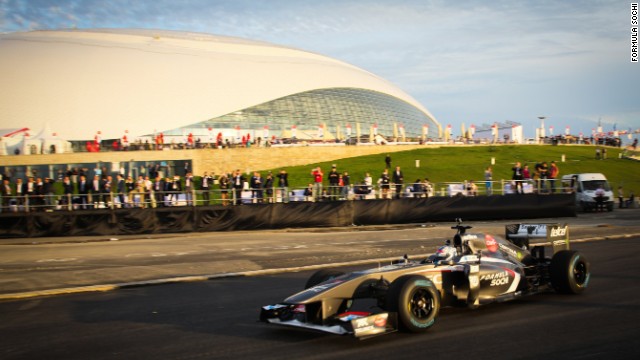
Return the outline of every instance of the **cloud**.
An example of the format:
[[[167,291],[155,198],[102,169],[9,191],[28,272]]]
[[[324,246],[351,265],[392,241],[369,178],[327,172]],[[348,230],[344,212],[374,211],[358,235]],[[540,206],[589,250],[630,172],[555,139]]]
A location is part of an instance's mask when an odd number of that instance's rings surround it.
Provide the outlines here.
[[[171,0],[110,0],[56,0],[0,0],[0,31],[79,27],[154,28],[203,32],[261,40],[324,54],[359,66],[395,83],[425,105],[436,117],[457,123],[473,117],[494,121],[513,120],[526,122],[540,114],[570,116],[579,119],[607,116],[631,123],[637,122],[638,105],[631,84],[640,82],[640,70],[629,65],[629,4],[615,0],[570,2],[497,0],[489,2],[424,0],[326,0],[320,1],[288,0],[186,0],[178,2]]]

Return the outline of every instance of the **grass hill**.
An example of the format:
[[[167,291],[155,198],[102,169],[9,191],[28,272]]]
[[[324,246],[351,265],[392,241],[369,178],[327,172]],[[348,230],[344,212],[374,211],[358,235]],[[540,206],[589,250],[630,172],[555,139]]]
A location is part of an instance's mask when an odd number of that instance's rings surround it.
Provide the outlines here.
[[[494,157],[493,174],[494,181],[511,179],[513,166],[517,160],[523,165],[528,164],[532,171],[536,163],[544,161],[548,163],[555,160],[560,170],[560,176],[573,173],[598,172],[606,175],[615,191],[619,185],[623,186],[627,197],[632,189],[636,195],[640,195],[640,162],[618,158],[622,149],[607,147],[607,160],[595,160],[596,147],[583,145],[554,146],[548,145],[507,145],[503,146],[450,146],[433,148],[427,147],[417,150],[390,153],[392,160],[392,168],[400,165],[405,177],[405,183],[410,183],[418,179],[428,178],[431,183],[461,182],[467,180],[473,180],[480,184],[483,180],[484,171]],[[352,183],[362,181],[365,173],[369,171],[375,182],[385,167],[385,154],[339,159],[338,160],[286,168],[289,174],[290,186],[296,188],[302,188],[312,181],[310,173],[313,167],[320,166],[326,175],[335,163],[339,172],[349,171]],[[420,167],[416,167],[416,160],[420,160]],[[275,174],[281,169],[271,169]],[[561,162],[564,154],[565,161]]]

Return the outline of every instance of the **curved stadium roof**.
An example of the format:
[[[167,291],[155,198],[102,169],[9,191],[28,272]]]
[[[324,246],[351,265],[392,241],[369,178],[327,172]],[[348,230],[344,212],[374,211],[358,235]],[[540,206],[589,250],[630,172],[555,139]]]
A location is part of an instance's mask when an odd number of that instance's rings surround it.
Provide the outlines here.
[[[260,128],[266,124],[275,130],[297,125],[299,129],[312,128],[324,123],[330,126],[361,123],[364,134],[373,123],[377,123],[382,134],[389,135],[393,123],[404,124],[408,135],[420,136],[423,125],[428,125],[430,136],[437,136],[440,126],[433,116],[417,101],[389,82],[371,73],[335,59],[296,49],[243,39],[195,33],[151,30],[100,30],[35,31],[0,35],[0,128],[25,127],[37,130],[47,124],[62,137],[68,140],[90,139],[100,130],[104,139],[121,137],[126,129],[132,137],[185,128],[232,128],[236,126]]]

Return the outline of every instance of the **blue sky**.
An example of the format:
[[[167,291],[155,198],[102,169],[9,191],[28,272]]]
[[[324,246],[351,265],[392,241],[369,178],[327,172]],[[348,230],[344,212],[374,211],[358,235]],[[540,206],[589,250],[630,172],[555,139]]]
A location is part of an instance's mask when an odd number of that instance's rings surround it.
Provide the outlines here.
[[[312,1],[300,0],[108,0],[0,0],[0,32],[66,28],[146,28],[191,31],[241,37],[294,47],[336,58],[363,68],[391,81],[422,103],[445,126],[451,123],[454,134],[459,134],[461,122],[468,126],[509,120],[523,123],[526,136],[532,136],[539,123],[538,116],[546,116],[545,127],[553,126],[557,135],[570,125],[572,133],[590,133],[600,119],[606,130],[640,129],[640,63],[630,63],[630,2],[617,0],[587,1],[545,1],[319,0]]]

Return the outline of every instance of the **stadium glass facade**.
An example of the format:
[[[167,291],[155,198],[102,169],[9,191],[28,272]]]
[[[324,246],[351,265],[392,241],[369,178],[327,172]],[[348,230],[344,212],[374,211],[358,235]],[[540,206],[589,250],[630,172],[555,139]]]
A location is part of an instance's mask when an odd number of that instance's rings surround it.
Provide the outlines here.
[[[238,128],[243,132],[253,129],[259,137],[264,127],[268,126],[270,135],[286,138],[295,136],[300,139],[321,139],[318,130],[319,126],[326,126],[326,131],[329,135],[323,140],[336,139],[346,139],[349,135],[348,126],[352,127],[349,134],[353,137],[357,136],[357,128],[360,128],[361,136],[369,136],[373,126],[377,126],[376,133],[389,139],[396,135],[401,136],[399,128],[404,127],[406,138],[420,138],[423,134],[423,125],[428,127],[427,137],[438,138],[439,124],[418,108],[400,99],[384,93],[358,88],[328,88],[314,90],[290,95],[202,122],[165,132],[164,135],[179,135],[189,132],[204,136],[209,129],[214,129],[214,132],[223,131],[228,134]],[[295,133],[291,131],[292,125],[296,127]]]

